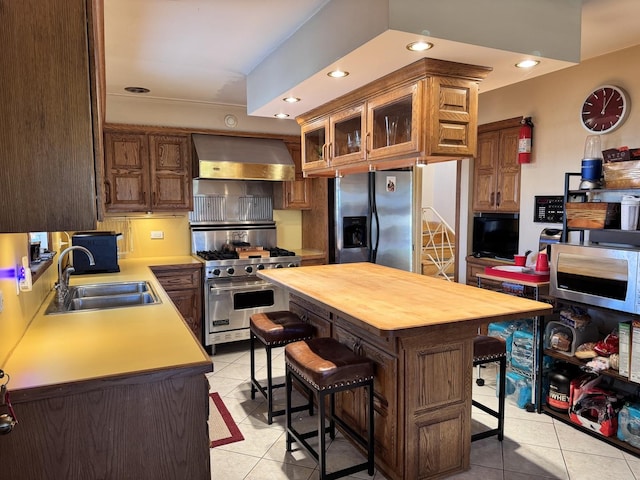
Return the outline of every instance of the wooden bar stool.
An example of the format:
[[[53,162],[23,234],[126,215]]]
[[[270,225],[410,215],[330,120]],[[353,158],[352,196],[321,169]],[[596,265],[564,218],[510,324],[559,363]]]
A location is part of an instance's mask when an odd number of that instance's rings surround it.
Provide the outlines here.
[[[253,314],[250,318],[250,357],[251,379],[251,398],[255,400],[255,393],[259,390],[268,401],[268,424],[272,424],[273,417],[285,414],[285,409],[273,411],[273,389],[285,387],[285,383],[273,385],[272,370],[272,348],[283,346],[293,342],[311,338],[314,333],[314,327],[302,321],[298,315],[289,311],[278,311],[273,312]],[[258,382],[255,376],[255,342],[256,338],[265,347],[267,362],[267,383],[266,388]],[[308,405],[295,407],[293,411],[309,410],[310,415],[313,415],[313,399],[310,392]]]
[[[286,413],[287,451],[291,451],[293,441],[299,443],[318,463],[321,470],[319,480],[332,480],[366,469],[370,476],[374,474],[374,413],[373,392],[374,366],[372,361],[363,356],[356,354],[333,338],[316,338],[289,344],[285,348],[287,415]],[[327,474],[326,469],[326,433],[330,433],[330,438],[335,439],[335,425],[339,426],[367,451],[367,458],[365,462]],[[366,439],[335,415],[335,393],[365,386],[368,391],[368,403],[365,407],[368,414],[367,435]],[[291,418],[292,379],[296,379],[316,394],[319,413],[317,430],[304,433],[298,432],[293,426]],[[325,426],[326,411],[325,400],[328,395],[330,404],[329,427]],[[317,451],[308,443],[306,439],[319,436],[319,447]]]
[[[494,410],[472,399],[472,405],[476,407],[498,419],[498,426],[497,428],[477,433],[472,435],[471,440],[473,441],[495,435],[498,435],[498,440],[502,441],[504,436],[504,413],[506,390],[506,344],[504,339],[497,337],[479,335],[474,338],[473,357],[473,365],[474,367],[484,364],[499,361],[499,366],[498,403],[498,411]]]

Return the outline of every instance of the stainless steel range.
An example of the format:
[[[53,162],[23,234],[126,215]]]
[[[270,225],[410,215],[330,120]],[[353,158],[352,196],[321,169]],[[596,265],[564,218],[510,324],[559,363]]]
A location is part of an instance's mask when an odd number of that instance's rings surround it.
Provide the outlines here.
[[[217,344],[249,339],[249,317],[255,313],[287,309],[289,299],[286,291],[258,277],[257,272],[262,269],[299,267],[302,260],[296,253],[276,247],[277,235],[275,223],[272,219],[271,199],[254,184],[252,194],[230,195],[230,182],[225,182],[224,194],[202,193],[203,188],[211,189],[213,181],[207,181],[204,186],[195,181],[196,193],[193,212],[190,217],[191,229],[192,253],[205,260],[204,287],[205,345],[213,348]],[[252,210],[260,213],[252,214],[246,210]],[[243,189],[247,186],[231,185]],[[259,218],[245,219],[252,215]],[[244,196],[242,202],[237,199]]]

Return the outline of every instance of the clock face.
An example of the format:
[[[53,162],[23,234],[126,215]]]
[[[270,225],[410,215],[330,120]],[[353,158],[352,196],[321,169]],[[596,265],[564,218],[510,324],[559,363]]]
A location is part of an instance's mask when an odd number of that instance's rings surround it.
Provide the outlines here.
[[[626,94],[621,88],[610,85],[603,85],[594,90],[585,100],[583,103],[580,116],[583,127],[590,132],[598,134],[610,132],[621,125],[626,118],[628,111],[628,102]]]

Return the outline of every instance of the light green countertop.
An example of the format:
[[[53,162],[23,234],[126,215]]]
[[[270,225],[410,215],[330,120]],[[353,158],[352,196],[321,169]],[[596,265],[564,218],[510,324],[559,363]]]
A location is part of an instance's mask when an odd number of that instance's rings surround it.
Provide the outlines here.
[[[196,339],[153,274],[149,267],[164,265],[201,263],[196,258],[188,256],[123,260],[119,262],[121,273],[72,276],[70,285],[149,280],[161,299],[161,304],[50,315],[43,315],[55,292],[51,292],[31,322],[24,335],[10,355],[3,370],[11,375],[11,390],[24,389],[172,368],[211,363],[211,359]]]

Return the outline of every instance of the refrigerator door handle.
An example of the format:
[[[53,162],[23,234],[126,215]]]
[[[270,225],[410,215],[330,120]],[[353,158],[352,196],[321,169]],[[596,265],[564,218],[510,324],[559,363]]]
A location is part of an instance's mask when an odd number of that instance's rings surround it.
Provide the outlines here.
[[[371,263],[376,263],[380,235],[379,220],[377,209],[376,200],[375,177],[375,172],[369,172],[369,214],[370,218],[369,222],[370,226],[369,230],[370,248],[370,252],[369,259]],[[374,223],[375,225],[375,242],[372,242]]]

